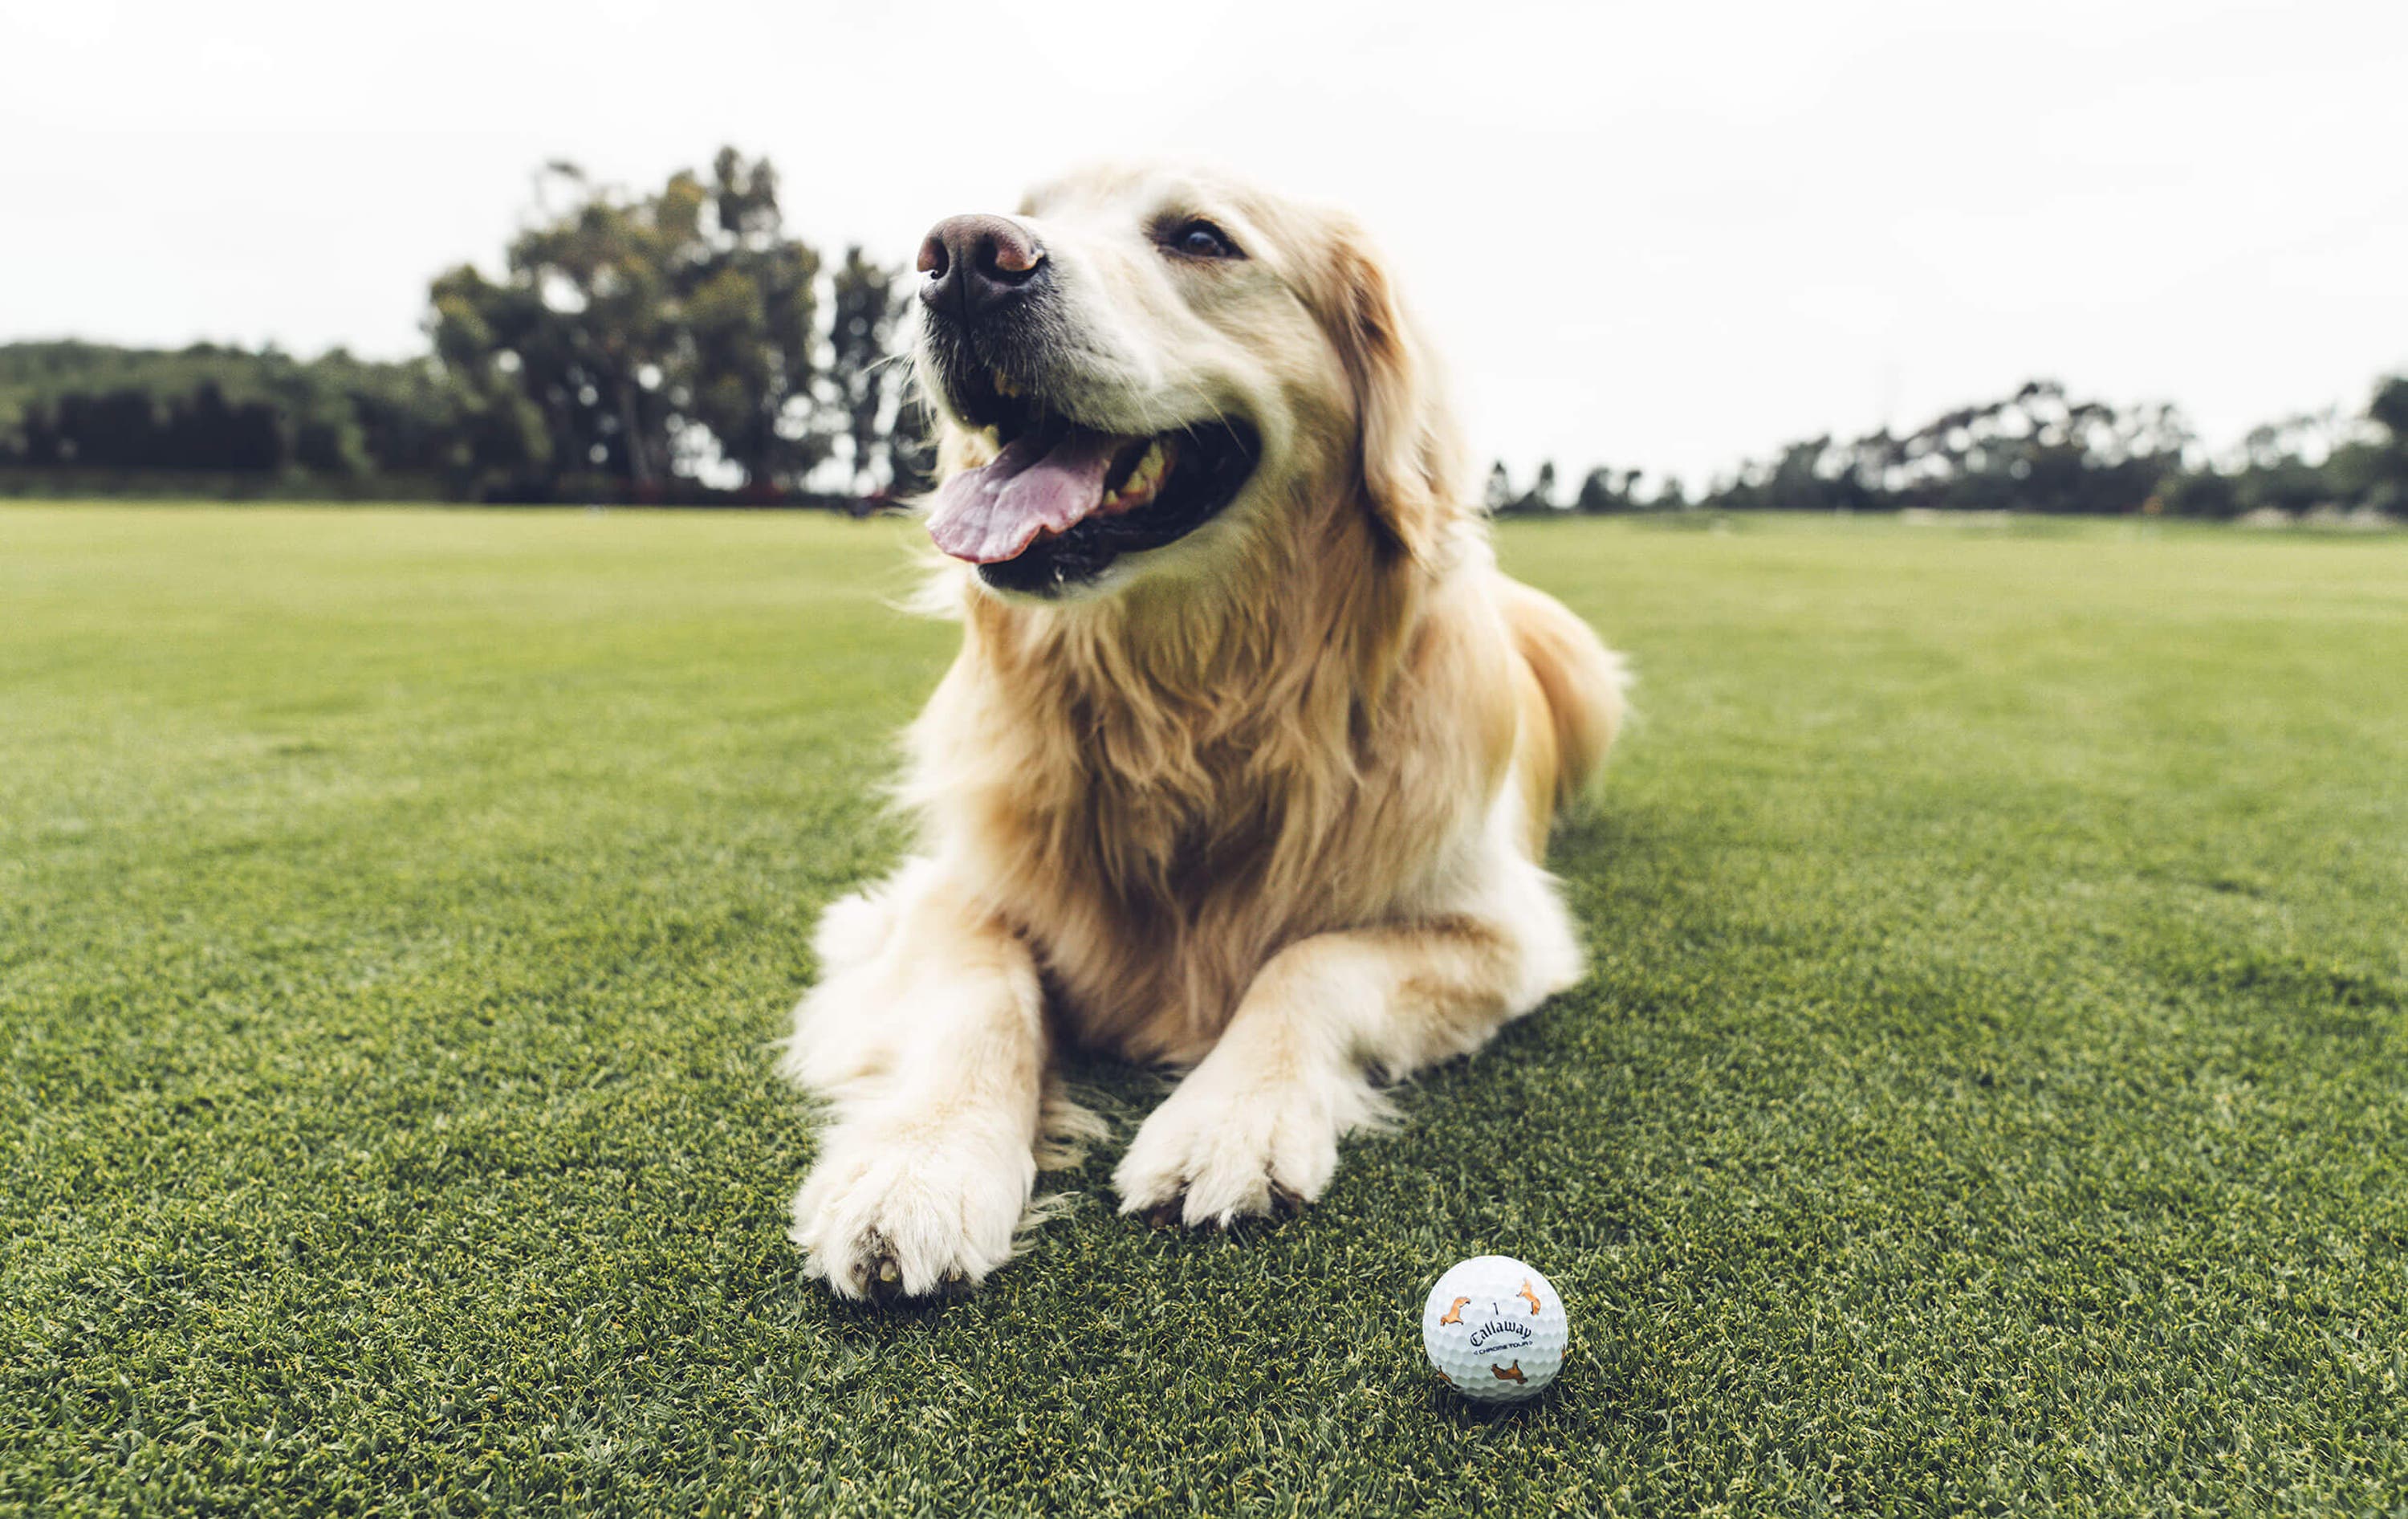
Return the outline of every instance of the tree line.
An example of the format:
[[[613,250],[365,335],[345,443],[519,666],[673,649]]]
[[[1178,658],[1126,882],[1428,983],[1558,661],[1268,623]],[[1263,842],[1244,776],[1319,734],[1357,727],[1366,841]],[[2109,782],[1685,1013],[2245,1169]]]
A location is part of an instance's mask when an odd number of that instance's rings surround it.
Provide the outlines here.
[[[425,354],[400,362],[365,361],[337,349],[315,359],[204,344],[170,352],[67,341],[0,345],[0,489],[258,490],[526,502],[752,500],[868,504],[924,488],[932,464],[925,423],[894,359],[911,280],[852,246],[830,257],[790,230],[771,164],[724,148],[706,171],[680,170],[657,191],[632,195],[557,162],[538,173],[532,210],[494,272],[462,264],[429,284]],[[1713,509],[2154,512],[2216,518],[2323,508],[2408,513],[2408,376],[2380,383],[2361,413],[2300,415],[2255,429],[2229,458],[2205,458],[2182,413],[2168,405],[2117,407],[2039,380],[1995,402],[1951,409],[1910,432],[1804,439],[1745,466],[1692,495],[1679,480],[1598,466],[1570,484],[1547,462],[1521,487],[1501,462],[1489,474],[1486,504],[1500,514]]]
[[[930,465],[926,428],[892,358],[909,282],[853,246],[830,258],[787,228],[774,167],[726,149],[705,172],[679,171],[657,192],[631,196],[557,162],[538,175],[534,210],[493,274],[468,264],[440,273],[429,289],[426,355],[400,362],[364,361],[338,349],[317,359],[203,344],[170,352],[68,341],[0,345],[0,474],[70,482],[194,483],[208,478],[320,490],[500,501],[872,500],[924,488]]]
[[[1675,477],[1649,484],[1641,470],[1595,467],[1567,492],[1550,461],[1520,490],[1501,461],[1491,467],[1486,503],[1500,514],[1684,510],[2009,510],[2088,514],[2161,514],[2230,520],[2256,511],[2361,510],[2408,516],[2408,375],[2379,381],[2361,413],[2311,412],[2254,428],[2229,457],[2205,457],[2181,411],[2164,404],[2127,407],[2072,397],[2059,382],[2035,380],[1996,402],[1950,409],[1908,433],[1882,429],[1844,442],[1828,435],[1796,442],[1715,483],[1693,499]]]

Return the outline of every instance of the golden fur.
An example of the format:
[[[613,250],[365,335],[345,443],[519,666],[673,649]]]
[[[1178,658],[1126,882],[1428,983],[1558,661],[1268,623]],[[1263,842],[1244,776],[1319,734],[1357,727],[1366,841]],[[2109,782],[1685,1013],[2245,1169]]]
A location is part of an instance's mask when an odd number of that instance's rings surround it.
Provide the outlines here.
[[[1008,1256],[1037,1172],[1053,1041],[1061,1037],[1194,1069],[1142,1127],[1115,1175],[1125,1209],[1178,1209],[1190,1223],[1221,1222],[1321,1192],[1343,1133],[1380,1111],[1371,1082],[1469,1050],[1579,974],[1575,938],[1539,860],[1552,813],[1594,779],[1621,716],[1621,665],[1562,606],[1496,571],[1461,468],[1464,453],[1430,364],[1367,243],[1345,219],[1201,175],[1103,169],[1048,187],[1021,208],[1062,266],[1081,315],[1058,386],[1087,387],[1088,405],[1179,423],[1241,407],[1265,438],[1257,473],[1224,516],[1085,598],[1047,602],[996,595],[953,566],[940,588],[964,623],[962,651],[910,731],[903,798],[919,822],[922,850],[883,887],[832,908],[818,938],[824,980],[799,1009],[786,1069],[835,1101],[820,1160],[796,1200],[796,1237],[838,1292],[923,1292],[981,1278]],[[1254,267],[1205,285],[1182,270],[1156,271],[1139,228],[1164,205],[1209,211],[1239,233]],[[991,449],[937,394],[947,460],[956,467]]]

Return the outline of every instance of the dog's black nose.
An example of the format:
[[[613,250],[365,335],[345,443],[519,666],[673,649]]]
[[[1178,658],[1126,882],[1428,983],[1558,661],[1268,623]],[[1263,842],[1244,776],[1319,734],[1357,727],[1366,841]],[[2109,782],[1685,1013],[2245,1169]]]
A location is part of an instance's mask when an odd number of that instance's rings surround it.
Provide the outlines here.
[[[939,222],[924,238],[917,260],[917,268],[929,277],[919,294],[931,310],[968,324],[1038,286],[1048,275],[1045,251],[1019,223],[999,215],[960,215]]]

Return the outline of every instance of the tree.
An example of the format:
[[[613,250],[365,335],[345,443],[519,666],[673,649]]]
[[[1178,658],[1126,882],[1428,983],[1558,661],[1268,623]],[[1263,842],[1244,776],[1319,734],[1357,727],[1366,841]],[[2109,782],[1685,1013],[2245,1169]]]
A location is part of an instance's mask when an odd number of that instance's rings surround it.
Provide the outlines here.
[[[1902,437],[1884,429],[1842,444],[1827,436],[1791,444],[1771,461],[1752,463],[1708,496],[1708,504],[1726,509],[1930,509],[2106,512],[2139,511],[2180,467],[2192,436],[2178,410],[2163,405],[2118,408],[2100,402],[2073,399],[2055,381],[2035,380],[1999,401],[1948,410]]]
[[[1613,484],[1613,471],[1600,466],[1591,469],[1584,478],[1575,499],[1574,508],[1582,513],[1599,513],[1622,509],[1625,504]]]
[[[28,466],[276,476],[289,472],[349,479],[411,474],[430,485],[445,470],[456,428],[456,401],[429,361],[368,362],[337,350],[308,363],[271,349],[253,351],[199,343],[180,350],[130,349],[69,341],[0,346],[0,433],[15,434],[17,461]]]
[[[1493,514],[1511,510],[1515,501],[1509,475],[1503,461],[1493,461],[1484,490],[1484,506],[1485,510]]]
[[[534,318],[519,353],[523,372],[564,416],[583,423],[560,429],[563,436],[583,438],[589,462],[606,465],[641,487],[656,483],[668,467],[673,418],[659,386],[672,354],[673,259],[694,233],[703,196],[690,176],[681,174],[651,203],[624,204],[607,191],[593,188],[576,166],[559,163],[546,172],[581,193],[580,201],[553,222],[524,231],[509,249],[509,263],[515,285],[533,300],[523,308]]]
[[[2217,520],[2228,519],[2239,513],[2240,499],[2231,479],[2211,467],[2181,473],[2169,481],[2160,493],[2166,510],[2173,515]]]
[[[2373,486],[2368,496],[2372,505],[2395,512],[2408,511],[2408,375],[2391,376],[2380,382],[2367,408],[2367,418],[2386,436],[2371,442]]]
[[[901,498],[924,494],[935,485],[937,462],[932,423],[926,403],[915,394],[906,394],[898,400],[883,443],[887,463],[887,494]]]
[[[866,495],[879,490],[879,441],[888,401],[893,337],[901,312],[901,293],[895,273],[866,259],[860,247],[851,247],[833,281],[834,305],[828,381],[838,419],[844,423],[854,491]],[[889,456],[887,486],[896,483],[895,461]]]
[[[515,388],[539,414],[554,479],[600,470],[647,492],[716,452],[761,487],[793,486],[826,454],[829,431],[815,419],[818,254],[784,233],[773,168],[726,149],[715,158],[709,183],[689,170],[672,175],[658,193],[636,199],[594,184],[572,164],[552,164],[538,181],[538,219],[512,240],[499,281],[466,265],[440,276],[432,288],[430,328],[438,359],[488,419],[505,423],[491,437],[533,434],[497,405],[500,392]]]
[[[690,416],[713,436],[724,457],[739,466],[749,482],[764,489],[795,485],[827,454],[830,430],[816,414],[813,386],[817,365],[819,254],[798,239],[785,236],[774,169],[763,159],[747,164],[733,149],[723,149],[714,161],[709,225],[698,224],[684,250],[688,340],[675,392]]]
[[[1544,514],[1559,509],[1555,500],[1556,480],[1555,466],[1551,459],[1541,462],[1530,490],[1513,501],[1510,509],[1516,512]]]
[[[2386,431],[2393,449],[2408,451],[2408,375],[2388,377],[2380,382],[2368,406],[2367,417]]]
[[[1618,472],[1600,466],[1590,470],[1584,480],[1574,502],[1574,509],[1583,513],[1598,513],[1632,510],[1638,509],[1637,487],[1643,471],[1633,469]]]
[[[640,196],[594,182],[572,164],[548,164],[536,179],[532,208],[496,271],[462,264],[430,282],[427,357],[398,364],[363,362],[338,350],[308,363],[272,350],[134,350],[75,342],[0,345],[0,463],[21,468],[208,471],[345,480],[493,499],[550,500],[591,492],[643,499],[690,498],[718,486],[723,469],[757,494],[806,491],[815,471],[841,451],[850,484],[862,491],[922,489],[933,466],[924,414],[909,403],[892,354],[908,282],[855,247],[831,275],[809,244],[788,234],[772,165],[724,149],[705,172],[681,171]]]
[[[1826,455],[1831,451],[1831,439],[1828,436],[1790,445],[1773,466],[1764,487],[1766,494],[1765,505],[1777,509],[1831,509],[1841,504],[1825,475]]]

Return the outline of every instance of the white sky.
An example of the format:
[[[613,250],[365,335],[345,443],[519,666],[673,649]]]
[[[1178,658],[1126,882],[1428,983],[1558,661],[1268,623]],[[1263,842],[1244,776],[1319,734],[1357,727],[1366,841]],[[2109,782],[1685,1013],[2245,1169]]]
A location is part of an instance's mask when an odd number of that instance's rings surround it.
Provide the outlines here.
[[[1008,206],[1021,184],[1087,158],[1134,153],[1202,157],[1355,208],[1381,236],[1451,362],[1478,448],[1526,466],[1542,455],[1707,476],[1790,437],[1903,423],[2044,374],[2113,400],[2174,399],[2218,446],[2258,421],[2338,401],[2356,409],[2376,373],[2408,365],[2408,2],[2234,5],[2198,0],[1643,5],[957,4],[856,5],[497,1],[380,5],[0,0],[0,337],[71,335],[156,345],[208,337],[395,356],[416,350],[427,279],[452,262],[495,263],[541,160],[567,155],[603,178],[647,185],[731,142],[776,161],[797,233],[903,259],[939,215]]]

